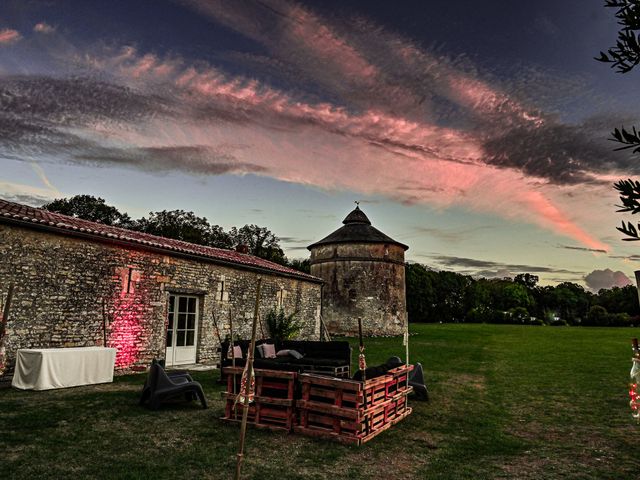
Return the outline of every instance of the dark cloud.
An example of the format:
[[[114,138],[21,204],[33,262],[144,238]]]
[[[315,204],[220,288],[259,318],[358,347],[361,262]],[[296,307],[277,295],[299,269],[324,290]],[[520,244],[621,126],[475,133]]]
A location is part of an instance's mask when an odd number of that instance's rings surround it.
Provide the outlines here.
[[[80,153],[74,156],[75,160],[94,164],[98,166],[120,165],[134,167],[142,170],[156,172],[160,171],[177,170],[214,175],[220,175],[228,173],[265,173],[267,169],[259,165],[239,161],[230,153],[223,148],[216,148],[205,146],[179,146],[120,148],[112,148],[96,146],[86,153]]]
[[[564,269],[560,269],[552,267],[532,265],[512,264],[454,256],[438,255],[425,255],[435,263],[441,266],[459,269],[466,269],[470,274],[479,275],[481,272],[489,274],[494,273],[493,277],[500,272],[515,273],[554,273],[579,275],[583,272],[572,271]]]
[[[140,94],[124,87],[87,78],[13,77],[0,77],[0,153],[15,158],[25,158],[45,154],[61,155],[68,158],[80,152],[87,152],[97,144],[72,132],[73,129],[83,129],[98,124],[104,127],[119,125],[134,125],[155,115],[170,113],[169,104],[158,97]]]
[[[622,271],[613,271],[608,268],[604,270],[595,270],[583,277],[588,288],[595,292],[597,292],[602,289],[608,289],[615,286],[622,287],[633,283],[631,281]]]
[[[168,101],[158,96],[142,94],[126,87],[89,78],[72,77],[68,78],[38,77],[32,76],[24,77],[17,76],[0,78],[0,112],[4,118],[13,118],[37,124],[55,125],[63,127],[84,126],[91,122],[124,122],[131,123],[159,114],[169,114],[171,109]]]
[[[623,259],[631,261],[640,261],[640,255],[636,254],[632,255],[609,255],[609,258]]]
[[[309,244],[313,241],[306,239],[295,237],[283,236],[285,237],[279,237],[279,238],[283,243],[304,244]],[[305,247],[302,248],[306,248],[306,245]]]
[[[602,249],[595,249],[584,247],[575,246],[567,245],[559,245],[557,248],[582,251],[601,253],[607,253],[607,251]]]
[[[90,128],[97,123],[103,128],[118,127],[133,129],[142,122],[160,115],[169,116],[177,115],[177,109],[172,101],[157,95],[142,94],[129,88],[88,78],[9,77],[0,79],[0,153],[10,158],[24,159],[43,154],[58,155],[70,162],[89,163],[99,166],[121,165],[148,171],[177,170],[214,175],[229,173],[265,173],[266,168],[250,163],[238,161],[230,151],[243,147],[222,146],[218,147],[191,145],[186,146],[122,147],[105,146],[95,135],[88,137],[73,133],[74,129]]]
[[[412,228],[413,232],[405,235],[398,236],[398,238],[405,240],[419,236],[427,235],[442,241],[450,243],[455,243],[475,237],[479,231],[491,229],[491,226],[481,226],[469,228],[451,229],[444,229],[433,227],[416,226]]]
[[[497,270],[483,270],[476,272],[473,276],[477,277],[490,278],[513,278],[514,274],[510,271],[506,269],[501,269]]]
[[[527,175],[544,178],[555,184],[566,184],[595,183],[593,174],[610,172],[616,170],[624,170],[630,174],[640,174],[640,164],[629,154],[622,152],[614,152],[611,144],[606,142],[607,132],[621,123],[609,123],[607,127],[602,129],[594,128],[594,123],[587,122],[580,125],[571,125],[551,123],[536,127],[527,127],[523,126],[507,130],[502,135],[485,140],[484,148],[487,153],[486,163],[500,167],[521,169]]]
[[[51,198],[37,195],[21,193],[17,194],[2,193],[2,199],[13,202],[17,203],[24,204],[36,207],[40,207],[46,203],[51,201],[53,199]]]

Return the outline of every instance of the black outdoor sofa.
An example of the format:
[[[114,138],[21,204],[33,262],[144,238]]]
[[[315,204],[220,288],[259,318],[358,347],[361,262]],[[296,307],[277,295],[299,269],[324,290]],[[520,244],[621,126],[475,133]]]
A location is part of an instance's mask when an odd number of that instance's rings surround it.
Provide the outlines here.
[[[290,355],[273,358],[262,358],[258,351],[257,346],[267,343],[274,344],[271,339],[256,341],[256,350],[254,354],[254,369],[266,369],[325,374],[340,377],[346,377],[350,376],[351,354],[351,348],[348,341],[331,341],[327,342],[315,341],[297,341],[293,340],[283,341],[275,346],[276,352],[283,350],[294,350],[302,355],[302,358],[295,358]],[[242,350],[242,358],[235,358],[235,367],[244,367],[250,343],[248,340],[234,341],[234,345],[240,346]],[[229,346],[229,342],[223,342],[221,349],[221,368],[232,366],[233,360],[227,356]]]

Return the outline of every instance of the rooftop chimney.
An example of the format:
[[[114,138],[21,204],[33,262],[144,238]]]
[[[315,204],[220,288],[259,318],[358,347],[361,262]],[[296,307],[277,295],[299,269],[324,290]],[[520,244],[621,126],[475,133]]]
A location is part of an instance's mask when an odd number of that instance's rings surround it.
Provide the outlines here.
[[[249,249],[248,245],[244,244],[238,244],[236,247],[236,252],[244,254],[248,254],[249,253]]]

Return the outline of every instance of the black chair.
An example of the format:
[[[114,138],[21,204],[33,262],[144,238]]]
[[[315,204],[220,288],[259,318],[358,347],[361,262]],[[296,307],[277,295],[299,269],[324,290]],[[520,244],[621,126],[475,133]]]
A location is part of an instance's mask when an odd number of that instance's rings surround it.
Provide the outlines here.
[[[141,395],[140,404],[142,405],[148,402],[151,409],[158,409],[163,401],[171,399],[183,395],[186,401],[192,401],[198,397],[204,409],[208,406],[201,385],[192,379],[188,373],[179,372],[181,373],[171,376],[167,374],[160,364],[154,359],[151,365],[150,370]]]
[[[429,394],[426,386],[424,382],[423,368],[421,364],[417,363],[409,379],[409,385],[413,387],[413,390],[417,399],[420,400],[429,401]]]
[[[194,380],[186,370],[172,370],[166,371],[165,372],[170,379],[175,383],[185,383],[185,380],[191,382]],[[151,393],[150,382],[150,371],[145,381],[139,403],[140,405],[144,405],[149,399]],[[163,359],[157,360],[153,359],[151,364],[157,363],[160,367],[165,368],[165,360]],[[198,397],[194,394],[191,394],[191,400],[194,400]]]

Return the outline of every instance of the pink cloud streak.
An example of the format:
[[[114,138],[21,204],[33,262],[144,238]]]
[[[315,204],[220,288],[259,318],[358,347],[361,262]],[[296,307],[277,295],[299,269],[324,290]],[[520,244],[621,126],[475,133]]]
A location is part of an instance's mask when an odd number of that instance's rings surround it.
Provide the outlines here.
[[[18,42],[22,37],[20,33],[17,30],[5,28],[6,29],[0,29],[0,45],[5,44],[3,45],[7,45]]]
[[[216,145],[222,142],[240,144],[250,143],[251,147],[239,153],[241,161],[258,164],[266,168],[269,175],[282,180],[331,189],[347,189],[369,194],[380,194],[408,203],[421,203],[443,207],[457,205],[510,218],[522,219],[576,240],[590,248],[607,249],[606,245],[593,237],[571,220],[527,179],[514,170],[490,167],[481,162],[484,154],[480,141],[468,133],[371,109],[355,114],[329,103],[308,103],[254,80],[230,76],[211,66],[194,67],[177,58],[163,59],[151,54],[140,54],[128,47],[109,57],[91,59],[89,63],[116,73],[121,80],[137,88],[147,88],[152,84],[167,85],[185,106],[210,105],[242,113],[251,120],[247,126],[215,122],[189,123],[178,125],[158,121],[140,137],[128,132],[116,133],[124,140],[138,146],[181,145]],[[472,85],[467,91],[468,101],[475,101],[474,94],[495,101],[496,95],[487,95],[482,85]],[[283,134],[272,128],[280,123],[294,129]],[[498,108],[489,103],[489,108]]]

